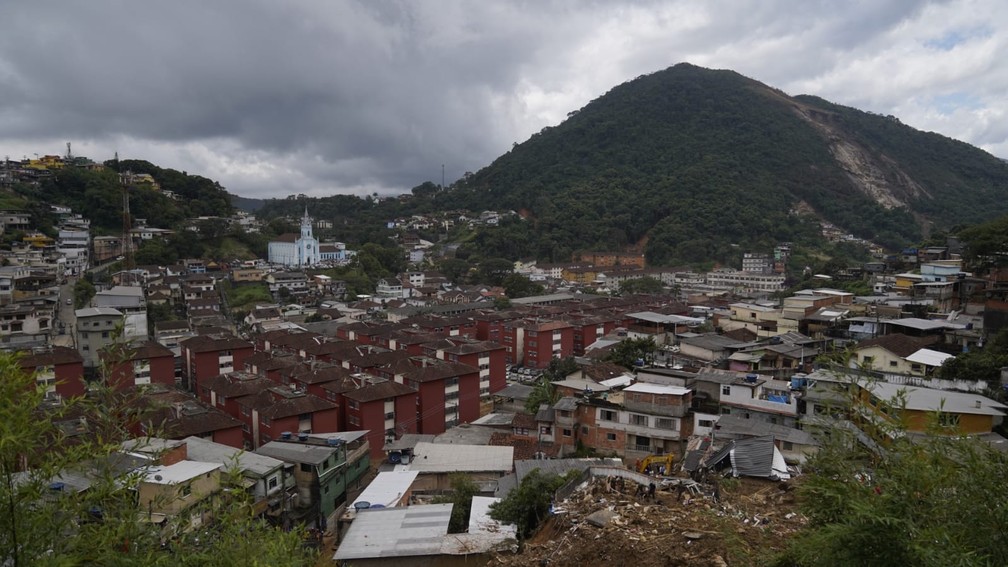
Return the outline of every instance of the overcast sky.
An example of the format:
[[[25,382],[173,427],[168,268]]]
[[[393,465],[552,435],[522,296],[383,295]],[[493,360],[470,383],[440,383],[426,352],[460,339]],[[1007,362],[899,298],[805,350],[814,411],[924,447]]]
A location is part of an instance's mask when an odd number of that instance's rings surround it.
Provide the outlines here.
[[[0,158],[65,153],[65,141],[71,141],[74,154],[96,159],[137,158],[216,179],[233,193],[250,197],[282,197],[289,194],[398,193],[428,180],[440,183],[443,163],[447,182],[484,166],[511,147],[624,81],[683,62],[736,71],[792,94],[814,94],[839,103],[900,118],[906,124],[966,141],[1008,158],[1008,1],[994,0],[936,2],[779,0],[678,2],[429,0],[424,2],[248,0],[80,1],[24,0],[0,5]]]

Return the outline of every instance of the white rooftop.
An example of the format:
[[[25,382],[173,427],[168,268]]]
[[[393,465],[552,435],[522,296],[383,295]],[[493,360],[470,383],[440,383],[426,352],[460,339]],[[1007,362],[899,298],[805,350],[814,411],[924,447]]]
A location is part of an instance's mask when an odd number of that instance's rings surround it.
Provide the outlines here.
[[[905,392],[906,409],[921,411],[940,411],[952,414],[962,414],[1004,416],[1008,406],[986,397],[976,394],[941,390],[894,384],[886,382],[878,382],[864,386],[877,397],[888,401],[896,398],[901,392]]]
[[[589,390],[595,392],[602,392],[607,391],[611,388],[603,384],[594,381],[581,378],[569,378],[562,380],[553,382],[554,387],[565,387],[574,389],[580,391]]]
[[[514,448],[509,446],[503,447],[499,446],[471,445],[447,443],[443,444],[426,442],[419,442],[414,449],[414,456],[409,465],[409,470],[424,473],[455,472],[473,472],[494,471],[504,473],[510,472],[513,467],[513,460]]]
[[[514,525],[504,524],[491,518],[489,514],[491,504],[501,501],[500,498],[477,496],[472,496],[471,507],[468,531],[469,534],[483,533],[494,534],[500,534],[514,538],[516,537],[516,529]]]
[[[917,363],[934,367],[941,366],[947,360],[951,358],[955,358],[954,355],[929,349],[923,348],[906,357],[906,360],[913,363]]]
[[[630,385],[633,381],[633,376],[629,374],[623,374],[615,377],[600,381],[599,383],[609,388],[613,388],[625,386]]]
[[[441,553],[442,539],[447,533],[453,504],[432,504],[361,511],[350,526],[333,558],[337,560],[347,560],[371,558],[425,556]]]
[[[379,505],[387,508],[395,506],[412,485],[419,473],[415,471],[387,471],[378,473],[368,486],[362,491],[351,507],[359,502],[369,502],[372,506]]]
[[[157,484],[171,485],[181,483],[221,468],[222,463],[214,463],[197,461],[183,460],[171,465],[150,467],[146,472],[146,482]]]
[[[704,323],[705,319],[701,318],[689,317],[678,315],[667,315],[649,311],[648,311],[627,314],[629,317],[653,323],[698,325]]]
[[[639,382],[624,389],[623,392],[632,392],[658,394],[662,394],[680,396],[684,395],[691,390],[684,387],[643,382]]]
[[[285,462],[266,455],[245,451],[226,445],[193,436],[184,439],[188,456],[196,460],[207,462],[215,462],[223,464],[228,468],[235,466],[244,474],[264,476],[283,467]]]

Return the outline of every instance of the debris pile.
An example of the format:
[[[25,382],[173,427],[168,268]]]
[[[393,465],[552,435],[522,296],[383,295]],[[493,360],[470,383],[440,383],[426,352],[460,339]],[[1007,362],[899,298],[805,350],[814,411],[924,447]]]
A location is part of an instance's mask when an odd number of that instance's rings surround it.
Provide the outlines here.
[[[540,565],[544,566],[629,565],[636,567],[667,566],[702,566],[749,565],[783,550],[790,539],[808,520],[798,512],[794,496],[794,484],[752,478],[714,479],[709,483],[696,483],[688,479],[668,479],[658,484],[653,495],[646,488],[642,491],[637,483],[614,478],[592,477],[563,502],[556,503],[554,513],[516,555],[498,555],[488,564],[494,566]]]

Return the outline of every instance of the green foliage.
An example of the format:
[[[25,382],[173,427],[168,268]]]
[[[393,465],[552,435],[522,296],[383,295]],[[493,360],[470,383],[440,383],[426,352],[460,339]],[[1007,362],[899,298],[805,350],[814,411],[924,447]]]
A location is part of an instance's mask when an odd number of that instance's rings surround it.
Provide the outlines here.
[[[538,295],[542,294],[544,290],[543,286],[537,283],[533,283],[524,275],[512,273],[503,278],[502,285],[508,298],[514,299]]]
[[[266,283],[249,283],[236,286],[228,286],[222,287],[225,294],[228,306],[233,310],[249,310],[257,304],[266,304],[273,303],[273,298]]]
[[[883,455],[873,455],[860,451],[857,444],[834,437],[805,468],[808,473],[800,485],[801,506],[811,523],[793,539],[789,551],[776,562],[780,566],[875,565],[1008,565],[1008,544],[1001,534],[1008,518],[1008,493],[1002,489],[1008,470],[1008,457],[976,439],[939,435],[921,440],[900,436],[890,444]]]
[[[558,397],[558,393],[552,382],[543,376],[541,376],[530,393],[524,407],[527,413],[535,414],[538,411],[541,404],[552,404],[556,402]]]
[[[188,519],[170,519],[165,527],[140,520],[134,494],[143,474],[118,472],[114,455],[121,441],[127,438],[126,424],[134,417],[123,395],[98,386],[87,398],[65,400],[63,406],[39,414],[45,392],[35,384],[35,375],[20,370],[14,354],[0,354],[0,510],[0,562],[15,567],[31,565],[285,565],[311,565],[315,557],[303,547],[301,531],[285,532],[253,517],[246,492],[233,482],[219,494],[214,504],[215,522],[168,540]],[[90,480],[86,490],[53,491],[50,483],[61,478],[72,488],[70,478]],[[88,435],[66,436],[59,422],[88,423]]]
[[[472,498],[479,493],[479,486],[465,473],[452,473],[449,478],[452,489],[449,494],[437,497],[432,502],[437,503],[449,503],[453,504],[448,533],[465,533],[468,529]]]
[[[657,348],[654,338],[627,338],[612,347],[606,359],[629,369],[633,369],[637,364],[638,360],[648,361],[651,357]]]
[[[523,539],[531,535],[538,526],[546,517],[555,491],[567,481],[567,477],[553,474],[544,474],[538,469],[533,469],[522,481],[517,488],[513,489],[504,499],[491,505],[490,510],[491,518],[505,523],[514,524],[517,528],[518,536]]]
[[[655,294],[664,292],[664,287],[661,281],[652,277],[644,277],[626,281],[620,284],[619,289],[621,294]]]
[[[513,275],[514,266],[513,262],[505,258],[488,258],[480,262],[472,278],[472,283],[478,283],[493,286],[502,286],[507,278]],[[513,285],[520,285],[520,281],[512,280]]]
[[[1008,330],[1003,330],[988,341],[984,347],[975,349],[957,356],[944,362],[936,371],[936,377],[949,380],[962,380],[985,381],[990,385],[995,386],[999,383],[1001,375],[1001,369],[1008,366]]]
[[[989,222],[965,228],[957,233],[957,237],[961,239],[966,247],[964,257],[968,261],[988,267],[995,267],[1004,265],[1008,261],[1008,257],[1005,253],[1008,249],[1008,215]]]
[[[74,305],[76,309],[80,309],[86,307],[92,298],[96,293],[96,287],[86,278],[80,278],[75,282],[73,291],[74,297]]]

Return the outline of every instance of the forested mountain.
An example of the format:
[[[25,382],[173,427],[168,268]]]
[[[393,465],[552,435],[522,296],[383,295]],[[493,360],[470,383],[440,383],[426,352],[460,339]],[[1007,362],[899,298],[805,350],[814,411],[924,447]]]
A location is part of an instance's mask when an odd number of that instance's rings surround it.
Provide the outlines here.
[[[738,257],[738,245],[750,249],[812,235],[820,218],[856,235],[892,248],[915,242],[929,229],[985,220],[1008,211],[1008,168],[1003,161],[967,144],[907,127],[895,119],[836,105],[814,97],[793,97],[735,73],[682,64],[620,85],[571,115],[557,127],[545,129],[456,186],[450,200],[474,209],[515,209],[528,218],[500,238],[522,254],[563,259],[577,248],[614,248],[642,242],[651,264],[666,264]]]
[[[216,182],[204,177],[161,167],[142,160],[109,160],[103,169],[89,169],[74,167],[63,168],[37,185],[15,184],[5,199],[14,200],[15,208],[25,208],[32,212],[34,224],[43,229],[53,222],[48,205],[66,205],[90,221],[96,234],[120,233],[123,225],[123,183],[119,173],[128,171],[134,174],[149,174],[159,186],[160,191],[147,184],[127,183],[131,217],[146,219],[148,226],[171,229],[184,219],[200,216],[231,216],[232,209],[227,192]]]

